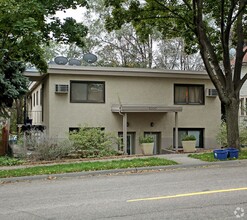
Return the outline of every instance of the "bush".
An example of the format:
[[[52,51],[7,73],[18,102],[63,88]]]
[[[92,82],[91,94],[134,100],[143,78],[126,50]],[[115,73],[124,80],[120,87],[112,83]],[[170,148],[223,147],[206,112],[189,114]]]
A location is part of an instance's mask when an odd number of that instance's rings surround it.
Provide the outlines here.
[[[1,156],[3,157],[0,157],[0,166],[11,166],[23,164],[25,161],[23,160],[18,159],[5,156]]]
[[[228,143],[227,145],[227,134],[226,123],[224,122],[222,122],[220,127],[219,131],[216,136],[216,139],[218,143],[219,144],[223,147],[227,147]],[[240,145],[247,145],[247,130],[246,125],[242,124],[239,127],[239,137]]]
[[[20,152],[20,149],[26,155],[23,157],[29,157],[29,159],[42,160],[52,160],[59,159],[65,157],[71,152],[74,150],[72,144],[68,139],[64,139],[52,138],[47,137],[45,133],[36,130],[32,130],[23,134],[23,136],[18,139],[18,143],[17,144]]]
[[[81,127],[78,132],[75,131],[70,133],[69,139],[72,141],[76,152],[80,152],[82,158],[83,157],[100,157],[104,156],[115,155],[117,154],[116,150],[114,150],[113,145],[118,143],[118,138],[113,136],[114,135],[105,132],[98,128],[95,128]]]
[[[222,146],[226,147],[227,145],[227,136],[226,123],[224,122],[222,122],[220,127],[219,130],[219,131],[216,136],[216,139],[219,145],[220,144]]]
[[[192,141],[196,140],[196,137],[193,135],[185,135],[182,137],[182,141]]]
[[[154,141],[154,137],[149,135],[145,135],[147,136],[140,136],[139,140],[140,144],[145,143],[153,143]]]
[[[65,157],[74,150],[74,149],[71,142],[68,140],[60,140],[56,138],[43,138],[43,140],[36,144],[35,149],[34,157],[37,159],[42,160],[51,160],[60,159]]]

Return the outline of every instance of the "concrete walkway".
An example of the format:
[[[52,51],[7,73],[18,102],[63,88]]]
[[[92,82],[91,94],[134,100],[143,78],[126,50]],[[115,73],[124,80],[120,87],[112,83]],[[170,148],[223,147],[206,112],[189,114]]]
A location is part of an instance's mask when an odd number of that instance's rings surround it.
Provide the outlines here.
[[[207,163],[211,163],[210,162],[200,161],[202,160],[192,158],[187,156],[190,154],[185,154],[181,153],[179,154],[169,154],[159,155],[159,157],[174,161],[181,165],[199,165]]]

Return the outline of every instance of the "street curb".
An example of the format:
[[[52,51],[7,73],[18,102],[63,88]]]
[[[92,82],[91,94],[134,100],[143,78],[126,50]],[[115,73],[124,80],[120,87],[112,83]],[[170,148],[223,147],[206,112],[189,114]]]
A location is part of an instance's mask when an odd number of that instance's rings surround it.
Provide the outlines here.
[[[227,167],[237,166],[239,165],[246,164],[247,166],[247,160],[233,160],[231,161],[207,162],[198,164],[185,164],[169,165],[165,166],[143,167],[132,168],[122,169],[104,170],[94,171],[90,171],[74,172],[70,173],[52,174],[39,175],[31,176],[13,177],[5,178],[0,178],[0,184],[26,181],[41,180],[53,180],[59,178],[79,177],[92,176],[108,175],[113,174],[136,173],[140,173],[146,171],[166,171],[179,169],[198,168],[212,168],[216,166]]]

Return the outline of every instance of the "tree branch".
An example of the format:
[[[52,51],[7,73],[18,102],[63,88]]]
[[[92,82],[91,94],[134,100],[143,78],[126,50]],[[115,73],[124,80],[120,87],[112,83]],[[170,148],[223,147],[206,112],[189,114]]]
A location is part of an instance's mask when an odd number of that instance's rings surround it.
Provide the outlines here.
[[[235,89],[237,93],[239,93],[241,88],[246,81],[247,79],[247,72],[244,76],[239,82],[236,88]]]
[[[199,43],[201,47],[200,48],[201,54],[204,60],[205,65],[209,75],[216,87],[220,91],[222,91],[222,89],[226,84],[225,78],[223,73],[221,69],[216,55],[214,51],[214,49],[208,37],[207,37],[205,29],[206,29],[204,24],[203,23],[202,0],[193,0],[194,20],[196,28],[197,26],[196,32]],[[215,77],[215,73],[217,74],[217,78]],[[223,96],[223,91],[221,95]],[[212,64],[213,68],[211,66]]]

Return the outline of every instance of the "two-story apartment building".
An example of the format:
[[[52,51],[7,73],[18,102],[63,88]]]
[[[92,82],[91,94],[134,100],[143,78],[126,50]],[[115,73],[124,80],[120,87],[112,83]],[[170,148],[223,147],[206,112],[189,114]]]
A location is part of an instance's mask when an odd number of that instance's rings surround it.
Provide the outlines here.
[[[220,126],[221,118],[221,111],[219,99],[215,93],[214,87],[211,82],[206,72],[184,71],[150,69],[128,68],[71,66],[67,65],[50,65],[47,74],[40,74],[37,72],[28,71],[24,74],[29,77],[33,82],[27,97],[28,109],[28,115],[34,125],[45,125],[47,134],[51,137],[63,138],[68,136],[69,131],[73,130],[81,126],[98,127],[119,136],[123,136],[123,140],[126,151],[130,154],[139,154],[141,151],[139,145],[139,137],[143,135],[152,135],[155,139],[155,154],[161,154],[163,149],[181,147],[181,137],[185,134],[192,134],[197,137],[197,148],[212,148],[217,147],[216,138],[216,134]]]

